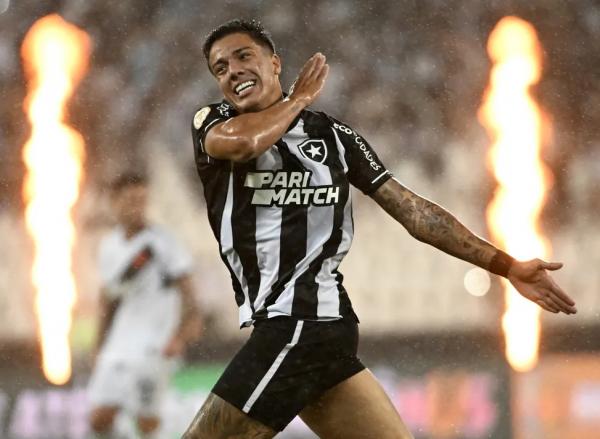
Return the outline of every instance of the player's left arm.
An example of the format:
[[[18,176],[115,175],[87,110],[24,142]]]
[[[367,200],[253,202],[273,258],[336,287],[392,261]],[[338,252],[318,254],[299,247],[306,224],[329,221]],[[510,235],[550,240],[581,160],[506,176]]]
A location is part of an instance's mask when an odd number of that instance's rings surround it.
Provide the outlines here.
[[[174,284],[175,289],[179,292],[181,298],[180,303],[180,323],[175,333],[165,348],[164,353],[167,356],[173,356],[181,354],[186,346],[198,340],[201,336],[202,324],[202,319],[200,311],[195,298],[193,283],[190,275],[185,274],[175,279]]]
[[[449,212],[435,203],[411,191],[395,179],[391,177],[375,191],[371,196],[384,210],[405,227],[414,238],[431,245],[451,255],[476,265],[493,273],[506,277],[523,296],[536,303],[544,309],[554,313],[563,312],[567,314],[576,313],[575,303],[554,281],[546,270],[559,270],[563,263],[547,262],[537,259],[522,262],[516,260],[469,230]]]

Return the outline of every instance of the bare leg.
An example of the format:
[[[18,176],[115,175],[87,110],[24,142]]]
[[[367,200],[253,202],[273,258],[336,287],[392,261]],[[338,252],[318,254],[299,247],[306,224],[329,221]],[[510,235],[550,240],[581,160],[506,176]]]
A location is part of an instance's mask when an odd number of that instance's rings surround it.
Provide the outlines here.
[[[93,409],[90,415],[89,422],[91,430],[97,437],[104,437],[108,438],[112,433],[114,421],[119,411],[119,407],[113,406],[101,406]]]
[[[269,439],[275,436],[277,432],[257,421],[252,419],[240,410],[216,395],[211,393],[184,434],[182,439]]]
[[[303,421],[322,439],[414,439],[404,424],[389,398],[370,371],[364,370],[327,391],[319,400],[306,407],[300,414]]]
[[[142,435],[143,438],[149,438],[154,437],[153,434],[157,432],[158,428],[160,425],[160,419],[155,416],[138,416],[137,421],[137,426],[138,430]]]

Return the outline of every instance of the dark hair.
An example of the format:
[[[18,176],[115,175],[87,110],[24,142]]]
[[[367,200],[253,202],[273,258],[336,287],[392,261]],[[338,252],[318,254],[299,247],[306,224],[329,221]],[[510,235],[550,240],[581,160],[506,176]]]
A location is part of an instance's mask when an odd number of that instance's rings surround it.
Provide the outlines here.
[[[236,33],[244,33],[248,35],[257,43],[269,49],[274,53],[276,52],[274,43],[268,31],[266,31],[260,22],[256,20],[247,21],[240,19],[234,19],[219,26],[208,34],[203,45],[203,52],[206,59],[208,61],[211,48],[216,41],[228,35]]]
[[[147,179],[145,175],[139,173],[133,172],[128,172],[120,174],[116,179],[114,179],[110,186],[112,196],[117,195],[124,189],[131,186],[135,186],[139,185],[146,186],[147,184]]]

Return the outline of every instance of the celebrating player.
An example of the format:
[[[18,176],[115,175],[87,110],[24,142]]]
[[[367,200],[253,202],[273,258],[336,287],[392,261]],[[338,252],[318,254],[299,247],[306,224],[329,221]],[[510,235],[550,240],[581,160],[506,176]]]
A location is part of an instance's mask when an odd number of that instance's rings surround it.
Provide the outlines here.
[[[128,173],[118,178],[112,186],[112,203],[119,224],[101,241],[99,253],[99,268],[102,285],[100,301],[101,310],[99,350],[89,386],[89,396],[92,407],[90,426],[96,438],[111,438],[115,417],[121,409],[136,414],[138,429],[145,439],[154,436],[160,423],[158,409],[177,356],[181,354],[186,344],[196,340],[200,330],[200,320],[194,297],[191,279],[192,259],[165,229],[147,223],[145,216],[147,195],[146,179],[142,176]]]
[[[192,127],[197,168],[203,184],[211,227],[218,241],[223,260],[231,274],[242,327],[254,325],[251,336],[226,369],[185,434],[185,439],[271,438],[297,415],[321,438],[394,439],[412,437],[378,382],[357,357],[358,325],[338,267],[351,245],[353,230],[350,183],[376,201],[414,237],[456,257],[508,278],[521,294],[550,312],[576,313],[573,301],[556,285],[546,271],[559,269],[562,264],[533,260],[521,263],[469,231],[446,210],[406,188],[385,168],[367,141],[349,126],[324,113],[306,109],[323,89],[329,69],[324,56],[318,52],[307,61],[287,97],[280,84],[281,61],[270,37],[258,23],[233,20],[214,30],[205,40],[204,55],[225,99],[221,102],[201,107],[194,115]]]

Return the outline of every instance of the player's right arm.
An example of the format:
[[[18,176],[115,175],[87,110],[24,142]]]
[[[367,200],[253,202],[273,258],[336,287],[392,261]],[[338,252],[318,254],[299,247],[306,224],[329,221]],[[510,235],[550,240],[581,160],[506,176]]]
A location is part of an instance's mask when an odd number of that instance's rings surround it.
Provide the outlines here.
[[[322,90],[328,71],[325,57],[321,54],[317,53],[307,61],[294,84],[293,89],[288,98],[280,101],[262,111],[242,114],[231,118],[215,126],[207,133],[204,142],[204,150],[211,158],[241,162],[247,161],[259,156],[268,149],[282,137],[289,126],[303,109],[312,103]]]

